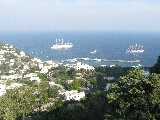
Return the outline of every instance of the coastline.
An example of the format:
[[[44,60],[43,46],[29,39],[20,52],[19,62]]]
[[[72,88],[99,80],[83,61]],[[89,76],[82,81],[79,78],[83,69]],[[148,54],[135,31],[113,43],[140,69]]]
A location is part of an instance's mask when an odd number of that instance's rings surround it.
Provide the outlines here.
[[[32,56],[42,60],[43,61],[53,60],[54,61],[60,61],[77,58],[85,58],[113,60],[124,60],[129,61],[136,60],[140,60],[142,61],[138,64],[142,64],[142,66],[146,66],[150,67],[153,66],[156,61],[157,56],[159,56],[159,52],[160,36],[159,34],[151,32],[152,33],[144,32],[114,32],[97,31],[99,32],[94,31],[94,32],[90,31],[84,32],[86,31],[79,32],[81,31],[56,31],[58,32],[53,31],[45,32],[47,31],[35,32],[31,31],[29,32],[16,32],[16,34],[14,34],[15,32],[4,33],[0,32],[0,37],[1,41],[6,42],[4,43],[12,44],[17,48]],[[53,50],[52,51],[51,46],[55,44],[56,37],[57,38],[64,39],[67,41],[69,40],[74,46],[70,50],[60,51]],[[134,66],[138,65],[135,63],[125,62],[106,62],[101,60],[95,61],[82,61],[88,64],[96,66],[99,65],[105,65],[109,66],[113,64],[117,64],[120,66]],[[143,45],[145,50],[143,54],[132,55],[128,53],[126,53],[127,47],[134,44],[139,44]],[[94,50],[98,51],[95,53],[97,54],[91,54],[90,52]]]

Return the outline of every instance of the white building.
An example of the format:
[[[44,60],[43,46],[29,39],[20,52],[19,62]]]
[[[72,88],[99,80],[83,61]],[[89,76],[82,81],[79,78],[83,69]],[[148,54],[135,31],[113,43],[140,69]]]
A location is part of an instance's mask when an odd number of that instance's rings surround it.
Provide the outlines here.
[[[13,45],[10,45],[9,48],[12,49],[14,48]]]
[[[6,89],[15,89],[13,88],[24,86],[22,84],[16,83],[12,83],[12,84],[6,87]]]
[[[8,48],[8,44],[4,44],[6,45],[2,46],[2,48],[7,49]]]
[[[77,64],[66,64],[65,66],[69,68],[75,68],[77,70],[83,69],[87,70],[91,71],[89,70],[94,70],[94,67],[87,64],[84,64],[80,62],[75,63]]]
[[[15,70],[9,70],[10,75],[11,74],[15,73]]]
[[[87,65],[89,64],[84,64],[80,62],[77,62],[76,68],[74,69],[78,70],[82,69],[89,70],[94,70],[94,67],[92,66]]]
[[[25,75],[24,74],[24,78],[38,77],[37,76],[37,74],[35,73],[30,73]]]
[[[83,92],[79,92],[79,94],[77,90],[70,90],[72,91],[68,91],[64,92],[63,97],[64,95],[64,100],[78,100],[79,102],[80,99],[85,97],[85,94],[83,90]]]
[[[41,79],[38,77],[31,77],[30,80],[33,81],[34,80],[38,82],[41,82]]]
[[[6,92],[6,85],[0,84],[0,96],[4,95]]]
[[[55,63],[51,60],[47,60],[49,61],[46,61],[46,63],[51,64]]]
[[[40,63],[41,61],[41,60],[37,58],[32,58],[34,59],[30,59],[34,62],[36,62]]]
[[[40,69],[42,69],[44,67],[43,62],[42,62],[38,63],[39,70]]]
[[[20,53],[21,58],[22,57],[26,56],[25,55],[25,54],[22,50]]]
[[[16,53],[14,53],[14,56],[18,56],[18,54]]]
[[[14,59],[10,59],[10,63],[14,63],[16,61]]]
[[[0,61],[4,62],[6,59],[4,57],[0,57]]]
[[[13,75],[7,75],[9,76],[1,75],[1,79],[12,80],[17,79],[17,76]]]
[[[21,79],[22,78],[22,74],[14,74],[15,77],[16,75],[16,77]]]
[[[40,73],[44,73],[44,74],[48,72],[48,67],[44,66],[41,70]]]
[[[0,55],[4,55],[4,51],[2,50],[0,50]]]
[[[76,68],[76,64],[65,64],[64,66],[68,68]]]
[[[40,73],[44,73],[44,74],[48,72],[49,68],[50,70],[52,66],[45,66],[41,69]]]
[[[29,66],[28,65],[24,65],[23,69],[25,70],[29,69]]]
[[[72,82],[74,81],[72,80],[67,80],[67,84],[71,83]]]
[[[6,89],[15,89],[13,88],[24,86],[22,84],[16,83],[12,83],[11,85],[7,86],[4,84],[5,85],[1,84],[0,85],[0,96],[4,95],[6,93]]]
[[[61,85],[59,84],[57,84],[54,82],[49,82],[49,85],[52,86],[56,86],[62,90],[63,89],[65,88]],[[64,94],[64,92],[60,92],[59,90],[59,94],[62,95]]]
[[[101,65],[101,67],[106,67],[106,65]]]

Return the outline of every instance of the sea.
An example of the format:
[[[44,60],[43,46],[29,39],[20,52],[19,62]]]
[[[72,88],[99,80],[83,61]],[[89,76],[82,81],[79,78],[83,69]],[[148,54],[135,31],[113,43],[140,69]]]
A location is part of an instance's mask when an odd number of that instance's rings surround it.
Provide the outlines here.
[[[113,65],[126,66],[135,66],[140,65],[146,67],[150,67],[154,65],[157,61],[157,59],[160,54],[160,32],[138,32],[116,31],[22,31],[20,32],[0,32],[0,41],[7,44],[13,45],[20,50],[21,50],[33,57],[40,59],[43,61],[52,60],[57,62],[60,61],[67,61],[68,59],[79,58],[85,58],[113,60],[125,60],[125,62],[103,61],[97,61],[89,60],[89,61],[81,59],[80,62],[91,65],[96,66],[106,65],[107,66]],[[72,48],[65,50],[52,50],[51,47],[54,44],[56,44],[56,39],[63,39],[64,42],[69,42],[73,44]],[[142,53],[138,53],[134,54],[126,52],[129,47],[136,45],[143,46],[144,52]],[[129,62],[132,60],[140,60],[140,62]],[[90,53],[96,49],[96,54],[92,54]]]

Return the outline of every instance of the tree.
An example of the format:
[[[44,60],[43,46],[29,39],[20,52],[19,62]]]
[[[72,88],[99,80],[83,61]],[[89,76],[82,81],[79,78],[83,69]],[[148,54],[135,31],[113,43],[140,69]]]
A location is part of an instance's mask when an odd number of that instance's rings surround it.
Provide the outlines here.
[[[67,72],[69,77],[73,79],[75,78],[76,74],[76,70],[74,68],[70,68]]]
[[[117,65],[112,67],[105,66],[107,67],[96,67],[95,70],[96,72],[100,72],[104,74],[105,74],[105,76],[113,77],[111,76],[113,76],[117,79],[121,76],[127,75],[125,74],[133,67],[122,67]]]
[[[26,57],[22,57],[21,60],[23,62],[29,62],[31,58],[28,56],[24,56]]]
[[[97,82],[96,77],[94,77],[87,80],[88,81],[89,81],[91,85],[93,85],[94,88],[97,84]]]
[[[70,90],[79,90],[80,84],[81,83],[77,80],[73,80],[73,82],[69,83],[68,86]]]
[[[48,98],[52,98],[60,96],[59,95],[57,86],[51,86],[47,88]]]
[[[108,107],[107,111],[106,118],[111,119],[156,119],[160,119],[160,75],[154,74],[148,77],[142,74],[141,67],[140,69],[139,67],[132,70],[130,70],[128,75],[119,78],[121,79],[116,83],[112,83],[110,87],[107,95],[108,103]]]
[[[12,67],[14,69],[18,68],[18,66],[15,62]]]
[[[31,106],[34,105],[35,105],[35,100],[34,89],[33,89],[30,87],[22,87],[18,88],[7,90],[7,92],[4,96],[0,97],[0,119],[3,120],[11,120],[18,119],[16,118],[22,119],[31,112]]]
[[[49,88],[49,83],[44,81],[42,82],[38,85],[38,89],[40,102],[41,104],[45,104],[49,102],[47,90],[48,86]]]
[[[160,56],[158,56],[157,62],[154,66],[150,68],[150,72],[152,73],[155,73],[160,74]]]

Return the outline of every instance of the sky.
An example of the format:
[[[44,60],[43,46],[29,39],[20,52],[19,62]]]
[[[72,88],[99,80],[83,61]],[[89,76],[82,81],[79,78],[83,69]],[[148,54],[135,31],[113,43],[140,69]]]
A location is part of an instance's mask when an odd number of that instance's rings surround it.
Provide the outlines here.
[[[55,30],[53,31],[66,30],[85,30],[116,31],[160,31],[160,0],[0,0],[0,31],[50,31]]]

